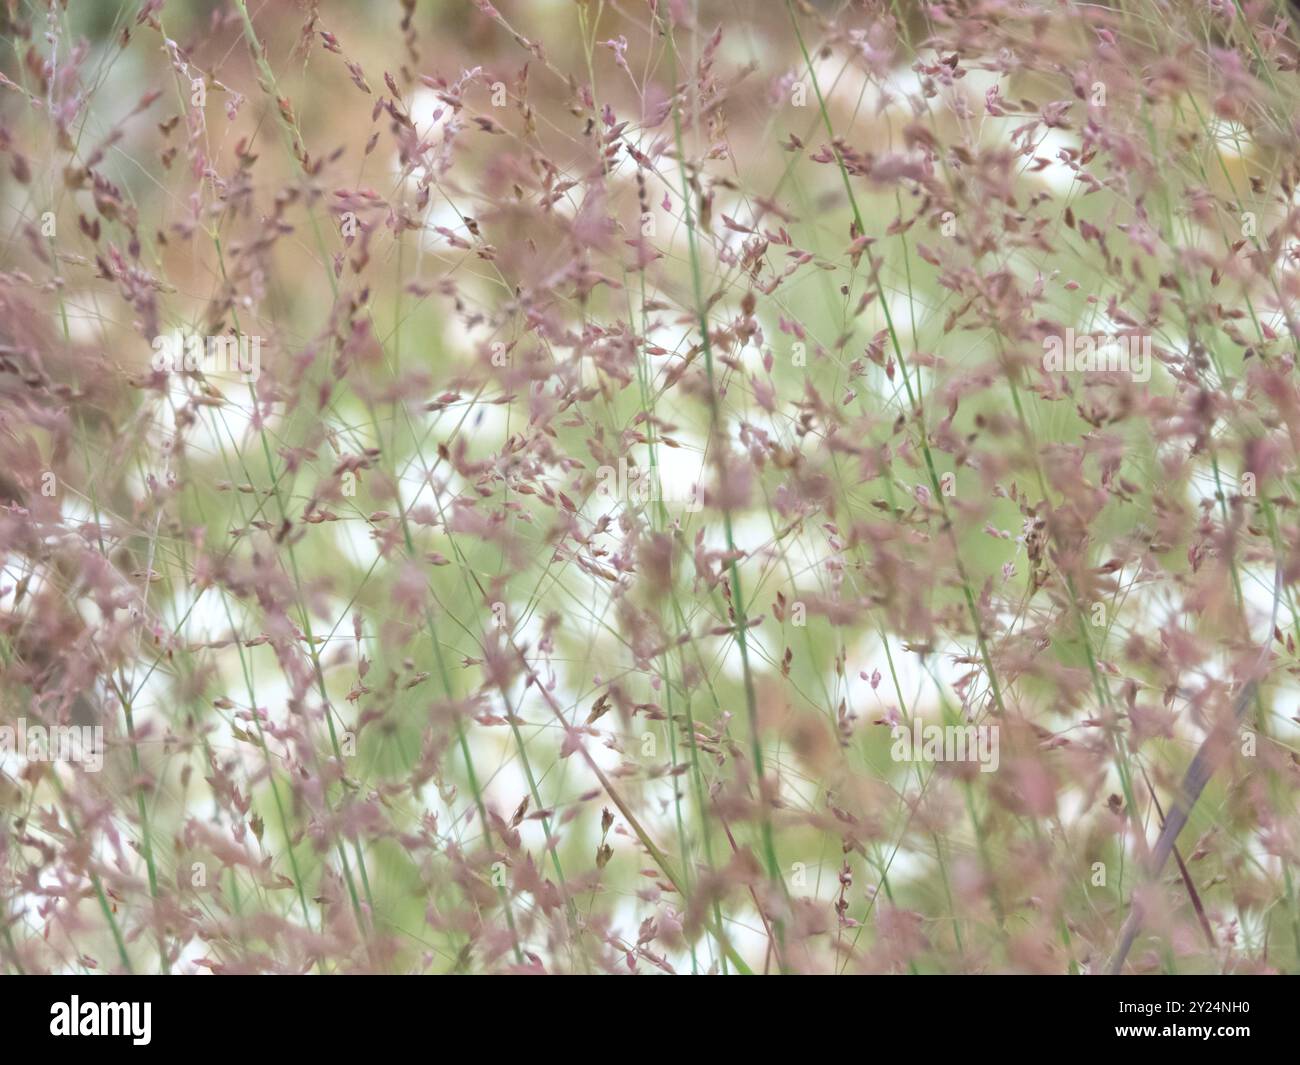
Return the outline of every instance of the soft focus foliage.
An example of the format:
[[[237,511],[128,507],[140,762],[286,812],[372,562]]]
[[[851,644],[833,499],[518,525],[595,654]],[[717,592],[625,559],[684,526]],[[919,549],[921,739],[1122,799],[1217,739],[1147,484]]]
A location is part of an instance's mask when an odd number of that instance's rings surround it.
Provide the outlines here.
[[[1297,792],[1300,487],[1297,32],[1286,5],[1268,2],[626,0],[8,0],[0,14],[0,200],[0,727],[103,726],[103,764],[0,752],[0,961],[8,972],[1101,972],[1135,913],[1128,971],[1278,971],[1300,967]],[[997,762],[897,759],[894,725],[990,727]],[[1148,366],[1060,367],[1045,354],[1072,336],[1119,336]],[[1151,858],[1164,818],[1196,801],[1171,862]],[[183,362],[184,336],[245,362]],[[1209,783],[1180,798],[1180,783],[1199,748]]]

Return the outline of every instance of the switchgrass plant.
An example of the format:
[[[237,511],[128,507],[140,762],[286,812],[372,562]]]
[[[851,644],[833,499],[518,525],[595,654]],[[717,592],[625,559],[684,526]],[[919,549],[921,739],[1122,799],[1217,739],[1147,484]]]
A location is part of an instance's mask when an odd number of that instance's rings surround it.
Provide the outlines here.
[[[1298,30],[1282,3],[798,0],[9,1],[0,12],[0,671],[0,966],[11,973],[1272,973],[1300,969],[1297,851],[1300,419]],[[76,726],[95,749],[39,745]]]

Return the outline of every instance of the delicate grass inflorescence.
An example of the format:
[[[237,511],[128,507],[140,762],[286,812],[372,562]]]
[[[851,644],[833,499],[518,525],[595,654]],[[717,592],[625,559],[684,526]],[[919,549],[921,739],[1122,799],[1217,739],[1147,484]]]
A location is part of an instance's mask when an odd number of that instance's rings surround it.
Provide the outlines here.
[[[803,0],[285,0],[12,1],[0,11],[0,968],[13,973],[929,973],[1274,972],[1300,969],[1299,776],[1300,318],[1300,32],[1282,3]]]

